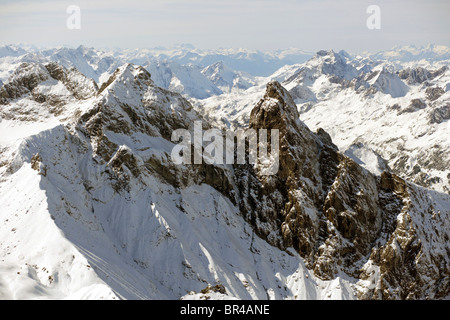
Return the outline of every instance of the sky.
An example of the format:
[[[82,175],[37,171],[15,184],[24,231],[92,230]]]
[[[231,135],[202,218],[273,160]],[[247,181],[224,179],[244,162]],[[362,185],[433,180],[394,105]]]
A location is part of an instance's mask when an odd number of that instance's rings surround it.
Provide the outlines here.
[[[344,50],[354,53],[366,51],[375,52],[386,50],[398,45],[425,45],[429,43],[450,46],[450,1],[446,0],[378,0],[258,0],[152,0],[148,1],[128,0],[95,1],[91,0],[0,0],[0,45],[11,44],[26,44],[44,47],[85,45],[97,48],[138,48],[169,47],[183,43],[189,43],[201,49],[238,48],[269,50],[292,48],[314,51],[325,49]],[[371,4],[379,7],[379,29],[369,29],[366,22],[374,15],[366,10]],[[71,4],[80,8],[79,20],[74,20],[73,11],[66,13]],[[79,28],[68,28],[68,20],[73,24],[79,21]]]

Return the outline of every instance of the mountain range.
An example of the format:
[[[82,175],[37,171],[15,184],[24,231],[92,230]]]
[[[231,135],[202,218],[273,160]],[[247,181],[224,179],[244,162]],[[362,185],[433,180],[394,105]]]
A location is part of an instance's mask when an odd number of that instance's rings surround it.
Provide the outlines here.
[[[0,48],[0,213],[0,297],[4,299],[406,299],[448,299],[450,282],[449,273],[450,200],[449,189],[449,91],[448,49],[441,46],[395,48],[396,55],[389,52],[363,56],[325,50],[307,56],[298,49],[266,54],[244,50],[221,50],[210,53],[186,46],[171,50],[163,49],[103,51],[85,47],[37,50],[8,46]],[[261,167],[247,164],[174,164],[170,157],[173,147],[172,132],[177,129],[191,130],[194,122],[201,121],[203,129],[277,129],[280,134],[279,170],[275,176],[264,175]]]

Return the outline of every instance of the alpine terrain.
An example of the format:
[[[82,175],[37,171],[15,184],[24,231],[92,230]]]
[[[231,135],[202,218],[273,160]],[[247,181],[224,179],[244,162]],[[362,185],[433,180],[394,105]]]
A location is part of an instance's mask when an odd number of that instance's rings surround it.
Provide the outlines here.
[[[375,54],[350,55],[344,51],[322,51],[312,54],[293,49],[273,52],[241,50],[202,51],[185,45],[177,48],[104,51],[86,47],[38,49],[9,46],[0,47],[0,299],[448,299],[450,295],[450,98],[449,48],[440,46],[403,47]],[[204,130],[216,128],[223,132],[240,129],[279,130],[279,166],[276,174],[267,176],[264,165],[211,163],[175,164],[170,154],[179,141],[172,140],[173,131],[186,128],[190,133],[199,122]]]

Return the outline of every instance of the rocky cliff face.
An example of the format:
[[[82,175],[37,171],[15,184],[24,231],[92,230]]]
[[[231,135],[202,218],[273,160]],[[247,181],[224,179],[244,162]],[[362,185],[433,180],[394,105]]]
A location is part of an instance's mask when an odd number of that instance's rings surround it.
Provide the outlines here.
[[[286,90],[278,82],[270,82],[263,99],[253,109],[250,118],[250,128],[280,129],[280,170],[276,176],[266,177],[254,172],[251,186],[253,190],[243,195],[243,210],[259,235],[271,243],[283,249],[290,247],[295,248],[318,277],[325,279],[334,279],[341,271],[355,278],[371,282],[369,286],[359,285],[360,298],[411,298],[444,297],[448,292],[448,276],[446,270],[448,263],[448,250],[446,236],[438,247],[431,247],[432,237],[440,237],[446,221],[442,220],[429,229],[427,224],[434,220],[437,211],[448,216],[448,208],[435,209],[431,204],[425,204],[426,210],[418,198],[426,197],[426,191],[414,186],[393,174],[385,172],[378,178],[347,157],[339,153],[327,133],[321,130],[314,134],[300,121],[296,106]],[[377,266],[377,275],[367,272],[368,266]],[[417,231],[426,229],[430,234],[426,237],[420,236]],[[426,293],[419,288],[425,288]]]
[[[385,61],[367,61],[356,58],[352,60],[338,53],[321,51],[306,63],[298,67],[299,70],[288,77],[282,83],[294,99],[304,122],[314,129],[321,127],[330,133],[335,143],[342,152],[351,151],[352,145],[360,144],[371,149],[385,159],[392,170],[398,175],[419,185],[443,192],[449,192],[448,168],[444,165],[448,162],[448,143],[441,138],[448,133],[445,123],[448,119],[448,91],[446,87],[449,77],[448,67],[399,67]],[[379,171],[378,166],[369,164],[363,156],[360,163],[373,172]]]

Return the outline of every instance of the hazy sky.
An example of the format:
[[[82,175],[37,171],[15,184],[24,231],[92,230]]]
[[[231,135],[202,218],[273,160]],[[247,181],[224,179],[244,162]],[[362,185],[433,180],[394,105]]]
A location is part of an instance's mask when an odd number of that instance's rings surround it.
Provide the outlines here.
[[[364,51],[379,51],[406,44],[423,45],[429,43],[450,45],[450,0],[405,0],[393,1],[341,0],[337,1],[291,0],[155,0],[146,1],[130,0],[123,1],[63,0],[0,0],[0,44],[26,43],[41,46],[53,46],[64,45],[77,46],[81,44],[98,48],[120,47],[124,48],[139,47],[171,46],[180,43],[190,43],[197,47],[205,49],[244,47],[252,49],[269,50],[294,47],[310,51],[325,49],[346,50],[354,53]],[[370,15],[366,12],[368,5],[378,5],[381,11],[381,30],[367,29],[366,22]],[[76,5],[81,9],[80,29],[70,30],[65,23],[70,16],[66,11],[69,5]]]

